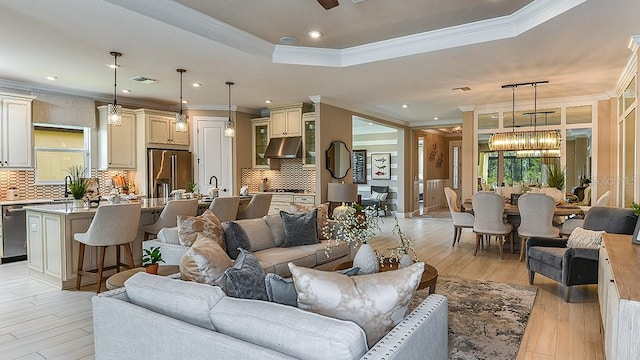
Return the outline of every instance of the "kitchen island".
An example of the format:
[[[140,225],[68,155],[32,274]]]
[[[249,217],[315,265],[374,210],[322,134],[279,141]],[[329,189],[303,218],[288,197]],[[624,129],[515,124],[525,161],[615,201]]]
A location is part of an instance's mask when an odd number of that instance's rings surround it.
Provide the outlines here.
[[[70,289],[75,287],[79,243],[73,239],[74,234],[87,231],[97,209],[88,207],[74,208],[72,202],[64,203],[26,206],[27,246],[27,258],[29,270],[29,276],[61,289]],[[163,199],[141,199],[142,210],[139,226],[150,224],[156,221],[167,202]],[[97,268],[98,247],[88,247],[85,251],[84,268]],[[139,231],[137,238],[132,244],[132,249],[135,263],[138,267],[141,263],[143,233]],[[106,252],[105,261],[106,266],[115,265],[116,247],[109,247]],[[202,213],[211,204],[206,202],[200,202],[198,213]],[[96,281],[89,277],[82,277],[82,285],[91,283]]]

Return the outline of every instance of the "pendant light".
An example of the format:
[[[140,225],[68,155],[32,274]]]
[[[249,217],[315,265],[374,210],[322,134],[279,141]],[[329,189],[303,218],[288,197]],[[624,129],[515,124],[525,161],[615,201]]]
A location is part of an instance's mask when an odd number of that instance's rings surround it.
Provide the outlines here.
[[[182,105],[183,103],[183,92],[182,94],[183,87],[182,83],[183,75],[186,71],[185,69],[176,69],[177,72],[180,73],[180,96],[179,109],[179,113],[176,113],[176,123],[175,128],[176,126],[176,132],[187,132],[188,125],[187,122],[187,115],[183,113]]]
[[[226,85],[228,85],[228,120],[225,125],[224,134],[225,137],[234,137],[235,135],[235,131],[234,124],[232,120],[231,99],[231,86],[235,84],[232,82],[226,82]]]
[[[495,151],[542,150],[556,150],[560,148],[561,144],[561,135],[559,130],[552,130],[538,131],[536,127],[537,125],[537,94],[537,85],[548,83],[548,81],[533,82],[517,84],[503,85],[502,88],[513,88],[512,124],[513,128],[512,132],[493,134],[490,138],[488,143],[490,150]],[[534,116],[534,131],[515,131],[515,88],[521,86],[534,86],[534,112],[529,114]]]
[[[108,105],[108,111],[107,124],[114,126],[118,126],[122,125],[122,117],[121,115],[122,111],[122,106],[117,104],[117,69],[119,66],[117,63],[117,58],[123,54],[116,52],[110,52],[110,55],[114,56],[114,62],[110,67],[114,69],[114,96],[113,103]]]

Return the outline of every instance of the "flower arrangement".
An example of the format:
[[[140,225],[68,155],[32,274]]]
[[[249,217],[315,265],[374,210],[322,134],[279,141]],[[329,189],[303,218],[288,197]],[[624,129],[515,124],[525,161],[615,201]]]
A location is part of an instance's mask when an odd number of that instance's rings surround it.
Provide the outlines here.
[[[412,239],[409,235],[403,232],[398,221],[395,211],[393,217],[395,223],[393,231],[393,234],[397,234],[399,238],[398,246],[393,248],[388,248],[381,251],[375,251],[380,263],[380,266],[383,267],[390,262],[395,262],[400,263],[402,258],[407,254],[415,263],[418,259],[414,247]]]
[[[336,219],[333,225],[326,224],[323,228],[323,233],[327,238],[332,239],[336,244],[341,241],[345,242],[356,247],[359,244],[365,244],[376,235],[380,230],[379,218],[375,207],[371,206],[364,208],[360,205],[354,203],[350,205],[353,209],[352,211],[345,211]],[[331,240],[329,240],[325,249],[325,253],[329,256],[330,250]]]

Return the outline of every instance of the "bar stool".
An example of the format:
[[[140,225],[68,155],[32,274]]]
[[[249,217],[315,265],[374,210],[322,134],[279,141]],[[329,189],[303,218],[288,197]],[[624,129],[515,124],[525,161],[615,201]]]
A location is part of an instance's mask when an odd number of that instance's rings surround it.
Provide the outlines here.
[[[245,219],[260,218],[266,215],[269,211],[271,201],[272,197],[272,194],[255,194],[247,206],[244,210],[237,214],[237,219]]]
[[[224,222],[236,220],[236,217],[238,212],[240,197],[238,196],[231,196],[227,197],[218,197],[214,199],[209,208],[218,218],[220,222]]]
[[[158,219],[155,223],[142,226],[141,229],[144,233],[144,241],[149,240],[149,235],[156,235],[164,227],[177,227],[177,215],[193,216],[197,216],[198,206],[198,199],[185,199],[183,200],[172,200],[167,202]]]
[[[76,290],[79,290],[82,276],[91,276],[97,278],[97,293],[100,292],[102,282],[107,278],[102,275],[105,270],[115,269],[119,273],[121,265],[131,269],[135,267],[131,249],[131,244],[137,237],[141,208],[141,203],[128,203],[124,204],[103,205],[99,206],[87,232],[74,234],[74,239],[79,242],[78,262],[76,286]],[[86,245],[99,247],[98,268],[90,270],[83,270],[84,254]],[[105,250],[109,246],[116,246],[116,265],[104,267]],[[129,264],[122,264],[120,261],[120,246],[124,247],[126,256]]]

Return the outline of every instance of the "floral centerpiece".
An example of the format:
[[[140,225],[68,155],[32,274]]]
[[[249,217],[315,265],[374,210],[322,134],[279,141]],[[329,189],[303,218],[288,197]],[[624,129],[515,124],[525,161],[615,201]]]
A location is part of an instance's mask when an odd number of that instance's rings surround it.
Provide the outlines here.
[[[381,251],[376,251],[381,267],[384,267],[387,263],[389,266],[391,262],[395,262],[399,264],[400,267],[405,267],[410,265],[418,260],[414,247],[412,239],[409,235],[403,232],[399,224],[396,214],[394,211],[393,216],[395,224],[393,230],[393,234],[397,234],[399,238],[398,247],[388,248]]]

